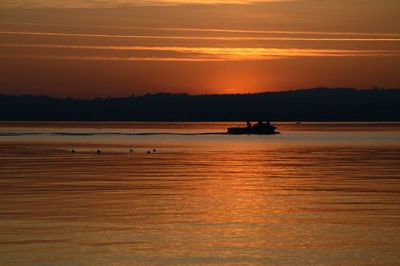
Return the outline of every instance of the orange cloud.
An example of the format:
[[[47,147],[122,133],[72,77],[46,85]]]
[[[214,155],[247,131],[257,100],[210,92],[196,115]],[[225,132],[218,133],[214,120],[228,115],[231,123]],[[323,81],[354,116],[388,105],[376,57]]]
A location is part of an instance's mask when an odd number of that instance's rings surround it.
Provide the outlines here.
[[[351,42],[400,42],[400,38],[344,38],[340,37],[336,38],[314,37],[254,37],[250,36],[246,37],[239,37],[233,36],[229,37],[213,36],[172,36],[150,35],[128,35],[106,34],[73,33],[51,32],[37,32],[15,31],[0,31],[0,34],[21,35],[28,35],[51,36],[78,37],[112,38],[139,39],[161,39],[204,40],[212,40],[216,41],[221,40],[237,41],[252,40],[277,41],[316,41]]]

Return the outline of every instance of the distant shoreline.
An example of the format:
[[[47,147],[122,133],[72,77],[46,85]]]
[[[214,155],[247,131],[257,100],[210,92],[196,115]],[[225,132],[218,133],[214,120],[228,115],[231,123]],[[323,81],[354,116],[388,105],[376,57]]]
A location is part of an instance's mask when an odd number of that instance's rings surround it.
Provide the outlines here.
[[[376,89],[360,90],[348,88],[313,88],[315,89],[248,94],[196,95],[161,93],[121,98],[113,98],[86,100],[81,100],[69,98],[55,98],[44,96],[38,96],[24,95],[20,96],[0,95],[0,121],[27,121],[93,122],[234,122],[252,120],[294,122],[400,122],[400,89]]]
[[[47,127],[49,123],[60,124],[120,124],[149,124],[153,123],[162,124],[181,124],[189,123],[187,124],[218,123],[224,124],[227,123],[240,123],[245,125],[246,121],[82,121],[84,120],[78,121],[46,120],[27,120],[21,121],[15,120],[1,121],[0,119],[0,127],[3,124],[46,124]],[[334,124],[343,125],[366,125],[370,124],[395,125],[400,125],[400,121],[300,121],[302,123],[298,125],[304,125],[308,124],[313,125],[323,124],[327,124],[336,125]],[[282,123],[289,124],[297,124],[299,121],[270,121],[278,124]],[[256,122],[255,120],[251,122]]]

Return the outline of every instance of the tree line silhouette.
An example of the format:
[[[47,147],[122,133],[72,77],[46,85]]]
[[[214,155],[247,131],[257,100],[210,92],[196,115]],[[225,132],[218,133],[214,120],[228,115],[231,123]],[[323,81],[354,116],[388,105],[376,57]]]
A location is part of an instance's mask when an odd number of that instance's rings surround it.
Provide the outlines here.
[[[91,100],[86,100],[67,98],[55,98],[44,96],[20,95],[22,96],[0,95],[0,120],[7,121],[241,121],[252,120],[287,121],[400,121],[400,89],[376,89],[360,90],[348,88],[315,88],[301,90],[247,94],[197,95],[162,93],[150,94],[120,98],[98,98]]]

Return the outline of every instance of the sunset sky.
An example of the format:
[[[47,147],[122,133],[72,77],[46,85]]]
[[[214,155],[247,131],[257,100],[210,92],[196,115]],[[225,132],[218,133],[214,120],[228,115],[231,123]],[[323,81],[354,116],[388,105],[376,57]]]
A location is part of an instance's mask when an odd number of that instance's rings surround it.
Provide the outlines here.
[[[38,94],[62,97],[69,96],[83,98],[138,95],[150,92],[186,92],[192,94],[215,93],[240,93],[285,90],[320,86],[369,88],[374,87],[400,88],[400,0],[209,0],[118,0],[114,1],[98,0],[1,0],[0,5],[0,94]]]

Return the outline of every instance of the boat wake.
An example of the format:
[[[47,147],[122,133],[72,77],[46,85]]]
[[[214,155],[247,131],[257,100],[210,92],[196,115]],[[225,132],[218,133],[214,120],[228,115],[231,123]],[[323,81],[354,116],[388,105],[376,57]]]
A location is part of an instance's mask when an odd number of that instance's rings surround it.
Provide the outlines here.
[[[228,135],[224,132],[213,132],[191,133],[187,133],[165,132],[143,132],[131,133],[109,132],[94,133],[76,132],[0,132],[0,137],[7,137],[30,136],[103,136],[107,135],[126,136],[142,136],[163,135],[167,135],[188,136],[211,135]]]

